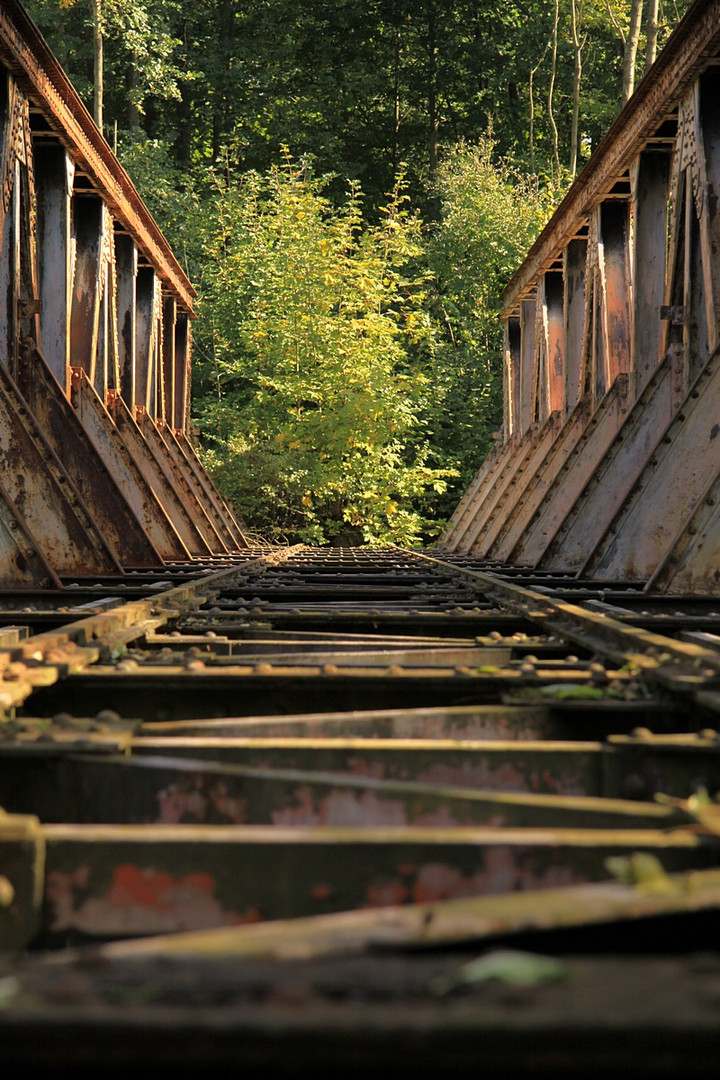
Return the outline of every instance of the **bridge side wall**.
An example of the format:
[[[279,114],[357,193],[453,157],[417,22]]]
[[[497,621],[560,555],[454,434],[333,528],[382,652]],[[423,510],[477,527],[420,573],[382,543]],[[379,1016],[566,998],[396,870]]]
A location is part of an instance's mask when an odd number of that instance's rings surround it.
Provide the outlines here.
[[[188,444],[191,329],[193,290],[131,184],[19,4],[9,1],[0,10],[0,392],[3,408],[0,438],[0,467],[5,478],[0,496],[0,580],[4,585],[37,583],[72,573],[122,574],[124,567],[161,565],[164,560],[213,556],[245,545],[241,530],[194,455],[179,448]]]
[[[608,580],[627,580],[670,591],[715,592],[720,543],[720,516],[710,509],[720,495],[720,429],[712,418],[720,415],[720,390],[714,390],[720,332],[720,118],[716,105],[720,88],[720,1],[695,5],[589,165],[577,181],[505,292],[505,443],[520,448],[532,432],[556,417],[557,431],[537,444],[532,455],[496,450],[493,460],[481,470],[482,482],[472,485],[440,546],[495,561]]]

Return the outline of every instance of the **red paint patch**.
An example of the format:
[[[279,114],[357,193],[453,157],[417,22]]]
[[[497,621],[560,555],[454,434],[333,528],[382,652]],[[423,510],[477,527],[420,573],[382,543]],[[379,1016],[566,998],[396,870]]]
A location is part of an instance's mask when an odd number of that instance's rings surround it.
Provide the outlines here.
[[[243,912],[237,919],[237,924],[244,925],[256,923],[264,921],[264,915],[256,908],[250,908]]]
[[[171,909],[177,899],[177,889],[184,888],[214,896],[214,882],[210,874],[192,873],[176,880],[169,873],[146,868],[142,869],[130,864],[115,867],[111,888],[108,894],[108,899],[111,903],[123,905],[130,903],[165,910]]]
[[[366,889],[366,899],[370,907],[381,907],[401,904],[407,901],[409,894],[407,887],[401,881],[393,881],[371,886]]]

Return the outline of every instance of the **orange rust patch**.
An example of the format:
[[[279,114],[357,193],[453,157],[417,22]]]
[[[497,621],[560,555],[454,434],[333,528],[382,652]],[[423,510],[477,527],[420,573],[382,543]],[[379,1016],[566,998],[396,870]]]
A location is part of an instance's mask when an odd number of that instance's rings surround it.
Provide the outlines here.
[[[378,907],[401,904],[407,901],[409,894],[408,888],[401,882],[397,880],[369,886],[366,891],[366,899],[369,906],[374,907]]]
[[[214,892],[214,881],[209,874],[191,873],[177,879],[168,873],[147,868],[141,869],[130,864],[115,867],[111,888],[108,894],[108,900],[112,903],[122,904],[127,903],[140,904],[147,907],[155,907],[161,910],[170,908],[177,899],[177,890],[185,888],[194,892],[204,892],[211,896]]]
[[[238,925],[243,925],[261,922],[264,921],[264,914],[256,908],[249,908],[238,916],[237,921]]]

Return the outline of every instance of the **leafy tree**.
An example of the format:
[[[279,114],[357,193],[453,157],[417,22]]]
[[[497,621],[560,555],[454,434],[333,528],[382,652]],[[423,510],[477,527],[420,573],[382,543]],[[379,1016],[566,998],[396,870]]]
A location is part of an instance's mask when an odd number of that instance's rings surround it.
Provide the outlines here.
[[[334,208],[323,194],[328,182],[287,158],[265,176],[253,172],[219,193],[216,205],[217,229],[207,241],[208,272],[203,308],[205,324],[212,329],[212,362],[204,364],[208,390],[199,405],[201,431],[210,447],[205,459],[223,490],[236,500],[249,522],[269,536],[288,535],[307,541],[344,540],[413,543],[427,526],[412,504],[428,487],[444,490],[447,471],[431,467],[421,417],[429,389],[425,360],[432,347],[432,331],[425,307],[426,281],[412,266],[422,252],[419,218],[408,210],[401,184],[390,195],[378,225],[363,228],[360,189],[352,185],[345,205]]]
[[[516,171],[505,162],[496,163],[493,141],[485,137],[477,145],[461,144],[446,156],[438,171],[437,186],[441,207],[440,218],[428,247],[428,258],[435,285],[431,308],[438,328],[432,375],[433,395],[443,406],[434,419],[433,447],[447,466],[459,469],[459,480],[439,509],[449,512],[492,445],[493,434],[502,423],[502,327],[499,319],[500,293],[547,219],[560,193],[553,188],[542,188],[537,178]]]

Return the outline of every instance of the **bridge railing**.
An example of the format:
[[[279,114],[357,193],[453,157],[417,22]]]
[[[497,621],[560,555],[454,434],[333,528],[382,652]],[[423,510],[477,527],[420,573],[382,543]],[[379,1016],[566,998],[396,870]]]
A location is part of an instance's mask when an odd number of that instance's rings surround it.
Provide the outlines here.
[[[499,562],[585,576],[641,582],[673,591],[713,591],[717,586],[713,564],[720,553],[720,526],[711,510],[720,491],[720,451],[713,375],[720,335],[720,5],[718,0],[700,0],[691,8],[530,251],[503,294],[505,331],[504,392],[504,445],[484,467],[450,522],[442,546]]]
[[[1,498],[8,526],[0,540],[0,578],[4,584],[48,584],[63,574],[121,573],[124,567],[159,565],[164,561],[222,554],[245,544],[232,513],[213,488],[188,440],[191,336],[194,290],[134,187],[31,20],[17,0],[6,0],[0,8],[0,358],[3,363],[0,391],[5,412],[0,431]]]

